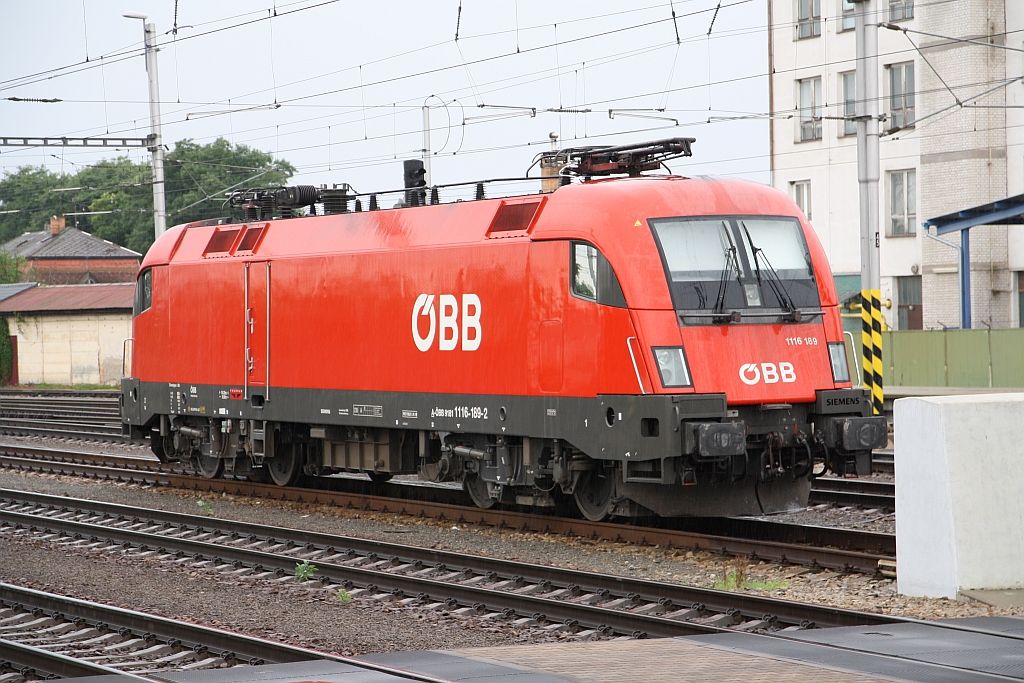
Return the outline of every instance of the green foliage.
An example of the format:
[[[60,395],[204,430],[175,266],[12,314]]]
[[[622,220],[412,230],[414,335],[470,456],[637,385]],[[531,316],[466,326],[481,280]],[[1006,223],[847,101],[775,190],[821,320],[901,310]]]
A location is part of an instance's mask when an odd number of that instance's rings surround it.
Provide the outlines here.
[[[13,347],[10,340],[10,331],[8,322],[6,318],[0,316],[0,384],[6,384],[10,379],[12,374],[13,356]]]
[[[201,508],[207,515],[212,515],[214,511],[212,504],[208,501],[201,500],[197,502],[197,506]]]
[[[295,579],[296,583],[302,583],[313,578],[313,575],[319,570],[307,560],[304,560],[303,562],[296,565],[295,572]]]
[[[68,224],[144,254],[153,241],[152,171],[149,162],[137,162],[126,156],[85,167],[73,174],[55,174],[43,167],[22,167],[0,179],[0,211],[17,211],[0,215],[0,244],[25,233],[46,229],[50,217],[84,211],[112,211],[116,213],[68,217]],[[223,194],[230,189],[257,186],[263,187],[284,185],[296,169],[286,161],[273,159],[272,155],[244,145],[233,145],[222,138],[212,143],[199,144],[189,140],[179,141],[165,159],[165,191],[168,227],[192,221],[231,215]],[[62,188],[78,188],[66,191],[54,191]]]
[[[0,214],[0,244],[26,232],[42,230],[52,216],[75,210],[67,202],[66,193],[51,191],[62,186],[62,180],[60,176],[49,171],[44,167],[23,166],[13,173],[6,173],[0,183],[0,210],[13,213]]]
[[[338,600],[344,604],[348,604],[352,599],[350,593],[344,588],[340,588],[337,592],[335,596]]]
[[[763,581],[751,580],[747,578],[747,561],[743,558],[736,558],[723,569],[723,579],[714,583],[714,588],[718,590],[771,590],[788,587],[788,583],[780,581]]]
[[[12,255],[5,250],[0,249],[0,284],[6,284],[18,282],[21,274],[20,270],[25,265],[25,259],[22,257],[17,257]]]

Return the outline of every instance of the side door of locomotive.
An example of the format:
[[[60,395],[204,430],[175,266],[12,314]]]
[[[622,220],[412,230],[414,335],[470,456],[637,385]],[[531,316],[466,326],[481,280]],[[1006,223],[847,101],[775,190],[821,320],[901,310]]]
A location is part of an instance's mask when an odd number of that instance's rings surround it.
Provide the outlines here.
[[[245,295],[244,302],[245,344],[244,355],[245,377],[245,395],[256,405],[269,398],[270,380],[271,268],[270,261],[250,261],[245,263]]]

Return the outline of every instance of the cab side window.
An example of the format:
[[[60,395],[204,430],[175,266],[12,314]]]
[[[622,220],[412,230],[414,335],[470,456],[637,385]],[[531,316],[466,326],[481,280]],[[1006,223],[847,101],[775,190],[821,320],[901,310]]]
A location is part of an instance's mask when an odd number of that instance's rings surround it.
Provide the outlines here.
[[[152,268],[146,268],[139,276],[137,280],[137,286],[135,296],[133,316],[136,316],[149,309],[152,304]]]
[[[577,297],[593,301],[600,304],[623,308],[626,308],[626,303],[617,278],[609,262],[597,248],[589,244],[581,242],[571,242],[571,261],[572,293]]]

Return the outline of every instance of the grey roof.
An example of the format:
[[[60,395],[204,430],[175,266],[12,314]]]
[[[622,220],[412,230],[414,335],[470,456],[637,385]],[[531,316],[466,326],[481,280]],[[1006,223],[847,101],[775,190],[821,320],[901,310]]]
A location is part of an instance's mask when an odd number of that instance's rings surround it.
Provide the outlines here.
[[[3,301],[30,288],[37,286],[38,283],[32,282],[22,282],[24,283],[0,284],[0,301]]]
[[[139,259],[141,254],[102,239],[91,234],[72,227],[64,228],[58,235],[52,235],[49,230],[37,232],[26,233],[2,245],[3,249],[12,255],[26,258],[27,260],[48,259]]]

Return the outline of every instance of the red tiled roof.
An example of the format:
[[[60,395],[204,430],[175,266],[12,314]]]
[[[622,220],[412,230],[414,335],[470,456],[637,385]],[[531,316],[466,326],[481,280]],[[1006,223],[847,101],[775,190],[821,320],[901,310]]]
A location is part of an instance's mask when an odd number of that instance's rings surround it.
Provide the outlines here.
[[[98,310],[130,310],[133,306],[135,287],[134,283],[111,283],[109,284],[57,285],[34,287],[0,302],[0,313],[17,313]]]

